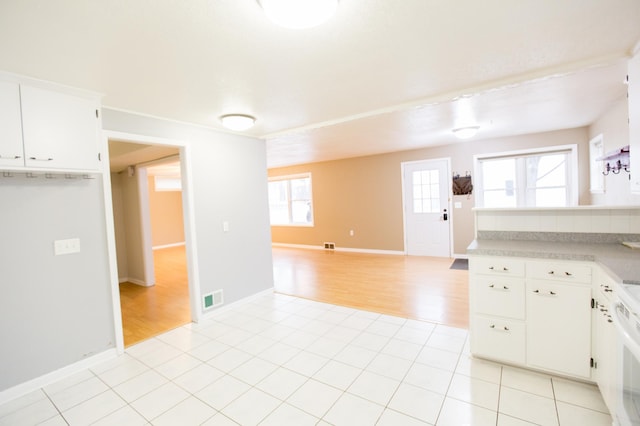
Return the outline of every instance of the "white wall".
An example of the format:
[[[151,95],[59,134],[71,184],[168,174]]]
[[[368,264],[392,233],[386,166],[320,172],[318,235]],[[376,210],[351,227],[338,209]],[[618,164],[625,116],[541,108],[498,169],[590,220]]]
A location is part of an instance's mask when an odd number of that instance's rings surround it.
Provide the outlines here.
[[[105,220],[105,208],[101,177],[91,180],[29,178],[17,176],[12,178],[0,177],[0,198],[4,200],[0,213],[2,236],[0,240],[0,264],[2,291],[0,302],[0,393],[9,394],[20,385],[115,347],[115,335]],[[202,295],[220,288],[224,290],[226,304],[273,287],[273,280],[267,192],[266,154],[264,141],[103,109],[103,129],[187,141],[191,155],[195,224],[199,283]],[[76,255],[53,256],[53,240],[80,237],[82,251]],[[230,232],[224,233],[221,226],[224,219],[230,222]]]
[[[105,211],[101,177],[92,180],[56,178],[58,179],[29,178],[16,174],[14,178],[0,177],[0,199],[4,200],[0,212],[2,231],[0,242],[0,276],[2,291],[0,299],[0,392],[7,389],[114,347],[114,328],[105,225]],[[54,256],[53,240],[80,238],[81,253]]]
[[[579,207],[559,208],[500,209],[475,209],[477,231],[541,232],[560,233],[595,233],[618,234],[640,234],[640,208],[619,206],[604,207],[590,206],[577,206]]]
[[[603,134],[604,153],[609,152],[627,145],[629,145],[628,108],[628,103],[625,96],[613,104],[609,110],[595,121],[589,128],[589,133],[590,139],[600,134]],[[595,205],[640,205],[640,195],[636,194],[631,194],[630,187],[629,174],[623,171],[618,174],[611,173],[605,177],[605,194],[592,194],[591,199],[591,203]]]
[[[191,165],[194,226],[196,232],[197,272],[201,295],[220,289],[224,290],[224,303],[230,303],[264,290],[273,287],[273,278],[267,188],[266,150],[264,141],[215,131],[209,129],[156,119],[103,108],[103,129],[108,130],[187,142],[190,154],[187,163]],[[229,222],[229,232],[223,232],[223,221]],[[202,305],[199,301],[196,308],[201,310]]]

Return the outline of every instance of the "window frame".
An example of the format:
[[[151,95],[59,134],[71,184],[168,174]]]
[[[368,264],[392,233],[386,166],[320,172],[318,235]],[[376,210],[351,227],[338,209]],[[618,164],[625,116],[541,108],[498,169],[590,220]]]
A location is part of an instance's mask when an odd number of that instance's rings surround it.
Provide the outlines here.
[[[307,223],[290,222],[288,223],[271,223],[271,203],[269,199],[270,226],[287,227],[314,227],[315,221],[313,193],[313,181],[311,172],[304,172],[306,173],[291,174],[289,175],[273,176],[268,177],[268,184],[272,182],[288,181],[309,178],[309,186],[311,221]],[[289,183],[288,187],[287,202],[289,217],[291,221],[292,215],[291,185]]]
[[[516,197],[516,207],[484,207],[484,187],[481,162],[487,160],[505,158],[521,158],[531,156],[537,156],[546,154],[563,153],[568,153],[569,164],[568,179],[566,184],[567,192],[567,207],[577,206],[579,198],[578,144],[570,144],[568,145],[561,145],[502,152],[479,154],[473,155],[474,169],[474,173],[476,177],[475,187],[476,191],[475,202],[475,206],[481,208],[502,208],[506,209],[529,208],[546,208],[541,206],[518,205],[520,198],[527,200],[526,187],[521,188],[525,193],[521,197]],[[516,176],[523,173],[523,170],[516,169]]]
[[[597,159],[604,156],[604,141],[603,134],[599,134],[589,141],[589,147],[590,165],[589,169],[590,177],[590,192],[593,194],[602,194],[606,192],[605,179],[603,173],[603,161]]]

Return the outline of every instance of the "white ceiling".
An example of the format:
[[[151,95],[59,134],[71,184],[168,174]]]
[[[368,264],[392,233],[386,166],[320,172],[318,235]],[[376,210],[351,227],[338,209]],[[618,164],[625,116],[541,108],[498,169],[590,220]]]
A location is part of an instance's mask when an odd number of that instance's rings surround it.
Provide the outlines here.
[[[625,60],[640,37],[640,0],[341,0],[337,15],[324,25],[309,30],[287,30],[269,23],[255,0],[0,0],[0,69],[103,93],[103,106],[125,110],[221,129],[218,116],[234,112],[257,116],[256,126],[245,134],[266,139],[268,163],[270,167],[408,149],[455,142],[450,130],[471,120],[481,126],[477,139],[551,130],[588,125],[627,91],[622,82],[626,72]]]

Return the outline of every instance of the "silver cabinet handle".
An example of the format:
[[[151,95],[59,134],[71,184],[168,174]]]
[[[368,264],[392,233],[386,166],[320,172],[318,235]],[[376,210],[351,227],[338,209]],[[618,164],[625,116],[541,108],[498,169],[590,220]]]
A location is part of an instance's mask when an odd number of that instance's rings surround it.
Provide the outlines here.
[[[507,332],[511,330],[506,326],[504,326],[496,328],[495,324],[491,324],[489,327],[497,331],[503,331]]]
[[[41,158],[33,157],[29,157],[30,160],[37,161],[53,161],[53,158],[47,157],[49,158]]]
[[[564,274],[564,276],[568,277],[572,277],[573,276],[572,273],[565,271]],[[555,275],[555,271],[552,270],[548,272],[548,275]]]
[[[498,290],[509,290],[509,287],[505,285],[504,285],[500,288],[501,287],[497,287],[493,284],[491,284],[487,287]]]
[[[6,156],[0,155],[0,159],[19,159],[23,157],[16,155],[11,156],[13,155]]]

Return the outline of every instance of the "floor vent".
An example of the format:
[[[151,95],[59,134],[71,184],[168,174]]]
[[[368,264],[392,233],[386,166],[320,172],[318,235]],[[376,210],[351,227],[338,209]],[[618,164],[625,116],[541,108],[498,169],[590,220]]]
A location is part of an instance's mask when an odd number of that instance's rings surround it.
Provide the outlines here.
[[[211,293],[205,294],[203,297],[203,307],[206,311],[206,309],[213,308],[221,305],[224,303],[223,296],[223,290],[218,290]]]
[[[329,250],[334,250],[335,248],[335,243],[331,242],[325,242],[324,245],[324,249]]]

